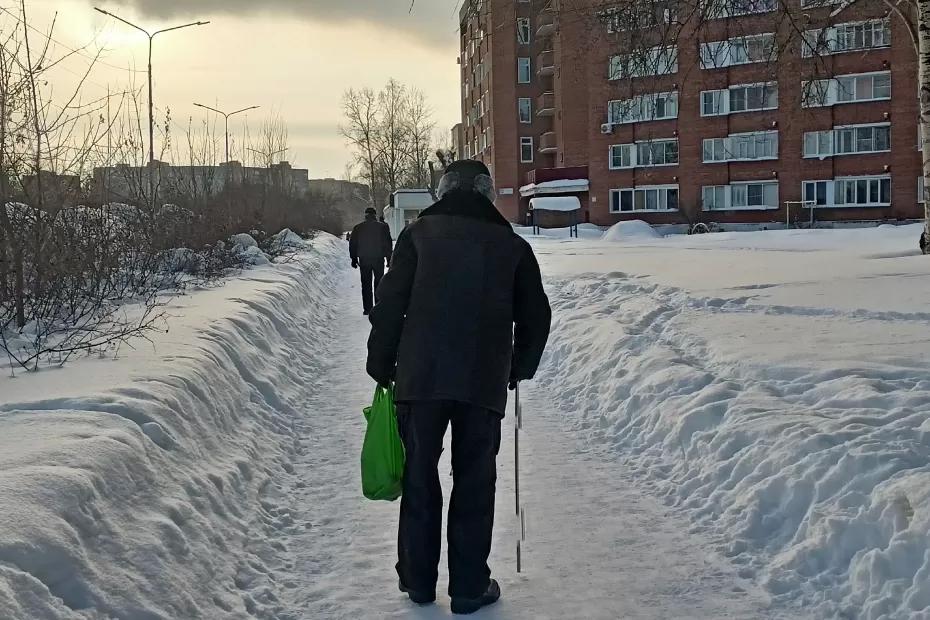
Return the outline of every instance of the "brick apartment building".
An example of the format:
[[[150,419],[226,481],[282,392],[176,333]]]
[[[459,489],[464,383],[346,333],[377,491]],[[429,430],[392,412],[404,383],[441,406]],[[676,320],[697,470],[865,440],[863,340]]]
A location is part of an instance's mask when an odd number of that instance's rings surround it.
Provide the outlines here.
[[[789,217],[794,221],[869,221],[919,219],[923,211],[917,195],[922,158],[918,150],[917,63],[907,28],[878,0],[861,0],[831,17],[838,4],[817,0],[717,0],[712,10],[704,3],[688,8],[683,0],[471,0],[461,12],[461,58],[464,155],[486,161],[496,178],[499,208],[511,221],[524,221],[533,197],[565,195],[579,197],[583,219],[604,226],[625,219],[643,219],[655,224],[780,225]]]

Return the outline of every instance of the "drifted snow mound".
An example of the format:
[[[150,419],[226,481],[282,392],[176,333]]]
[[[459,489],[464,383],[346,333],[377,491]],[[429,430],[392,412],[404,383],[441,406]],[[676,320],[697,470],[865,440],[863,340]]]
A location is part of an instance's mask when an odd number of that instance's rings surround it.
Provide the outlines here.
[[[289,528],[301,528],[271,482],[287,476],[300,449],[299,413],[323,363],[333,314],[330,305],[346,246],[332,236],[319,235],[308,249],[286,264],[255,268],[223,286],[176,300],[182,310],[168,333],[116,360],[84,359],[57,370],[0,380],[0,617],[4,620],[176,620],[200,618],[214,620],[288,620],[275,579],[281,548],[274,535]]]
[[[602,237],[602,241],[621,242],[633,240],[656,239],[664,237],[656,231],[652,226],[641,220],[631,220],[617,223],[608,229]]]
[[[232,236],[230,240],[233,245],[237,246],[243,250],[253,247],[258,247],[258,244],[254,237],[246,233],[240,233]]]
[[[580,277],[550,283],[554,322],[550,343],[540,371],[539,382],[552,385],[566,422],[596,443],[608,446],[616,454],[618,471],[631,472],[648,490],[691,517],[695,531],[719,541],[720,551],[741,568],[741,576],[760,580],[778,601],[805,608],[797,617],[858,620],[930,618],[930,378],[923,367],[895,366],[855,360],[810,368],[772,365],[757,370],[750,362],[759,352],[747,348],[733,360],[717,356],[713,344],[688,329],[700,309],[715,313],[729,310],[735,318],[754,310],[743,300],[702,299],[678,288],[647,282],[620,273],[602,277]],[[846,329],[861,329],[863,317],[832,318],[850,321]]]

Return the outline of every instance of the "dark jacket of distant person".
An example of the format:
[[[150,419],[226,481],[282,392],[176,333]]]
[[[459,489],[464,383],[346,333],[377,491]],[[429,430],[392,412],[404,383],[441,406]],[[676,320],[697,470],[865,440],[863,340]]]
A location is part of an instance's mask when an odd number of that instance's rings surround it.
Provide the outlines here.
[[[390,259],[392,251],[392,242],[389,225],[378,221],[377,216],[373,209],[369,209],[366,213],[365,220],[353,228],[349,238],[351,260],[366,264],[375,264]]]
[[[442,178],[438,193],[440,199],[402,232],[395,247],[390,270],[379,285],[378,302],[372,312],[367,371],[382,385],[395,380],[395,397],[398,402],[445,400],[472,404],[505,415],[508,383],[531,379],[535,375],[549,335],[551,312],[534,252],[493,205],[494,186],[487,168],[478,161],[454,162]]]

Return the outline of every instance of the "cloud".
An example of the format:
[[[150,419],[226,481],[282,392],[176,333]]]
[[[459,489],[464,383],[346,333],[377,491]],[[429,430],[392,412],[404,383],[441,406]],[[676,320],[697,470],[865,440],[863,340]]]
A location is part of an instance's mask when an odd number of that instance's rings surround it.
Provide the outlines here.
[[[291,16],[315,21],[336,23],[359,22],[405,34],[434,47],[455,45],[458,14],[456,0],[416,0],[411,12],[410,0],[266,0],[260,3],[253,0],[154,0],[117,0],[116,4],[133,10],[145,16],[159,19],[178,18],[208,19],[222,15],[246,16],[260,12]]]

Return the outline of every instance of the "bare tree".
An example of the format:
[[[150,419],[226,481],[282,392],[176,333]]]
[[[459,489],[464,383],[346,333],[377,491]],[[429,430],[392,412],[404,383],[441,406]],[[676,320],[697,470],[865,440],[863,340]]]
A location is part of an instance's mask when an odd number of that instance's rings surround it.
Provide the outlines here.
[[[378,97],[371,88],[364,88],[359,90],[350,89],[344,93],[342,102],[345,124],[340,126],[340,131],[354,152],[354,160],[359,170],[360,177],[368,183],[370,190],[370,198],[372,206],[381,205],[384,197],[380,192],[377,175],[379,156],[377,144],[379,128],[379,114]]]
[[[423,92],[417,89],[413,89],[409,92],[406,104],[406,111],[404,123],[409,144],[407,153],[410,169],[409,183],[420,188],[427,186],[430,176],[427,162],[433,150],[433,135],[436,125],[429,105]]]

